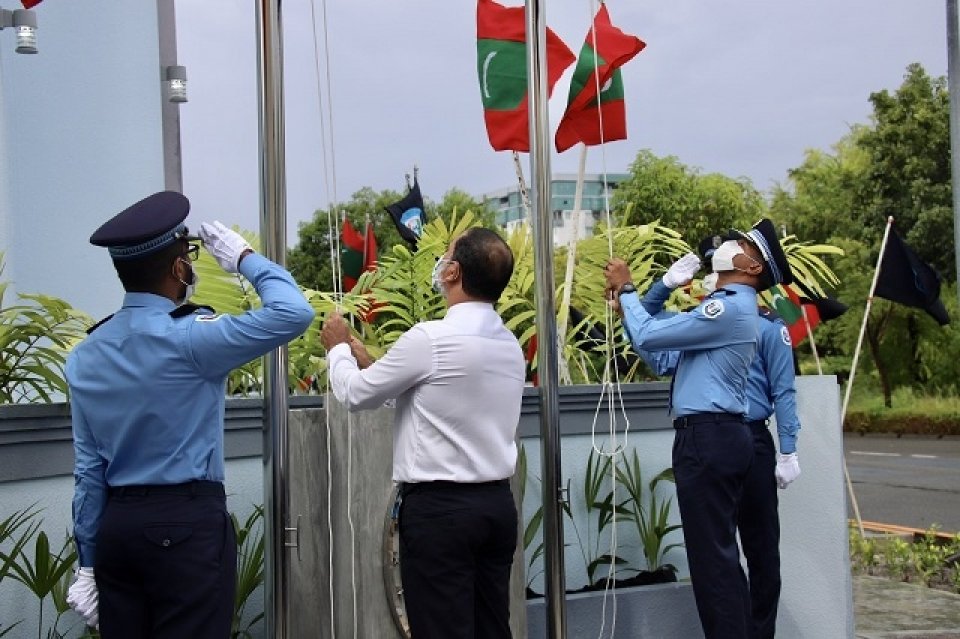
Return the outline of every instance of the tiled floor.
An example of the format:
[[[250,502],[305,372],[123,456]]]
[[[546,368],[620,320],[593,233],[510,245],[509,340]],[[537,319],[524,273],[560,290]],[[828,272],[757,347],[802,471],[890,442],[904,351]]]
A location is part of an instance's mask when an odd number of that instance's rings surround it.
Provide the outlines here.
[[[960,595],[910,584],[901,583],[875,577],[855,576],[853,580],[856,639],[960,639]]]

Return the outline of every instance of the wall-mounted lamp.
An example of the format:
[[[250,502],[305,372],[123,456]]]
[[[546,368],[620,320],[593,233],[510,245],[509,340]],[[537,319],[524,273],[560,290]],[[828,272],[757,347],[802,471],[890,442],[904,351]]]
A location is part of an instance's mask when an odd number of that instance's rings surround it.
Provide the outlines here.
[[[38,26],[35,11],[22,9],[13,11],[0,8],[0,30],[6,27],[14,27],[16,31],[16,52],[23,54],[34,54],[38,52],[36,31]]]
[[[179,103],[183,103],[188,101],[187,94],[187,81],[186,70],[184,66],[175,65],[166,67],[166,79],[168,87],[168,98],[170,102]]]

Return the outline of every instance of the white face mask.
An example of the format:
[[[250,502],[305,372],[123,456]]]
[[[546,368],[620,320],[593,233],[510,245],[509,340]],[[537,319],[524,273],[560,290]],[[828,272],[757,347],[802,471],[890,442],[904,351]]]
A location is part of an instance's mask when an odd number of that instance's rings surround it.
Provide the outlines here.
[[[190,284],[182,280],[178,280],[186,286],[184,296],[178,303],[179,306],[185,303],[195,294],[197,285],[199,281],[199,277],[192,265],[188,262],[186,262],[190,268],[191,275],[192,275]]]
[[[726,240],[714,252],[712,258],[712,266],[714,271],[718,272],[736,270],[736,268],[733,264],[733,260],[736,255],[745,254],[743,249],[737,240]]]
[[[431,277],[431,284],[434,291],[441,294],[445,297],[446,295],[443,284],[440,278],[441,273],[451,261],[442,257],[435,264]]]
[[[707,295],[708,295],[715,291],[719,274],[715,272],[711,272],[702,279],[702,287]]]

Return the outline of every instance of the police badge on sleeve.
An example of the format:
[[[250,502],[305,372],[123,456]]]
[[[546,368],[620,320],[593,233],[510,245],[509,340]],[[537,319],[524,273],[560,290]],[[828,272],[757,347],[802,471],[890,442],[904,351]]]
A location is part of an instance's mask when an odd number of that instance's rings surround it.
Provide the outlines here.
[[[784,325],[781,329],[781,338],[784,344],[788,346],[792,346],[792,343],[788,328]]]
[[[723,301],[719,299],[712,299],[702,308],[703,315],[709,319],[715,319],[721,315],[724,312],[725,308]]]

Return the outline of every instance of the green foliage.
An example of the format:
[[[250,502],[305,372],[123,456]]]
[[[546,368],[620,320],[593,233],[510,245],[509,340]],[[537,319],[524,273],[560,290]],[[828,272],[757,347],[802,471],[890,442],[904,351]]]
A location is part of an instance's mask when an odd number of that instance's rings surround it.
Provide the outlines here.
[[[626,488],[630,498],[626,503],[626,514],[636,527],[644,554],[647,570],[654,571],[663,566],[675,572],[676,568],[672,564],[664,564],[664,557],[672,548],[683,547],[682,543],[665,544],[666,537],[675,531],[680,529],[682,525],[669,523],[669,516],[672,505],[672,498],[664,499],[658,494],[657,487],[661,481],[674,482],[673,472],[671,468],[665,469],[652,478],[647,486],[647,501],[644,500],[644,487],[638,454],[634,448],[631,458],[624,457],[622,464],[618,464],[616,471],[616,481]]]
[[[58,298],[39,294],[19,294],[20,304],[7,306],[4,298],[9,284],[0,280],[0,404],[50,402],[57,394],[66,395],[68,391],[63,370],[67,354],[71,348],[85,336],[85,329],[93,323],[89,317]],[[3,253],[0,251],[0,276],[4,269]]]
[[[734,179],[718,174],[701,174],[699,169],[688,167],[672,156],[660,158],[648,150],[640,150],[630,168],[630,177],[620,184],[612,199],[612,207],[627,225],[645,224],[654,221],[676,230],[694,246],[704,237],[731,228],[750,227],[763,216],[765,205],[761,195],[746,178]]]
[[[21,547],[16,556],[0,554],[5,563],[10,559],[10,577],[24,585],[39,600],[39,614],[37,628],[38,638],[43,636],[44,623],[43,619],[44,602],[51,595],[57,615],[47,634],[48,637],[59,637],[58,625],[62,616],[69,608],[66,602],[66,596],[74,565],[77,558],[72,539],[68,536],[56,555],[51,552],[49,540],[45,531],[35,532],[33,553],[32,557],[27,554],[25,547]]]
[[[265,545],[263,526],[264,511],[262,506],[256,506],[241,525],[234,513],[230,515],[236,535],[238,566],[234,614],[231,629],[231,639],[250,639],[254,636],[251,632],[251,628],[265,617],[263,611],[254,617],[242,628],[244,613],[251,596],[264,582],[264,559]]]
[[[893,580],[916,583],[930,587],[960,593],[960,566],[957,561],[960,556],[960,533],[947,540],[938,533],[938,528],[933,526],[917,539],[911,540],[889,535],[862,537],[855,526],[851,524],[849,537],[851,568],[854,573],[886,577]]]

